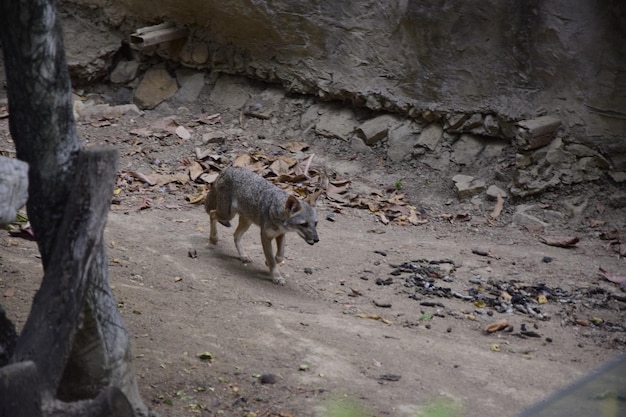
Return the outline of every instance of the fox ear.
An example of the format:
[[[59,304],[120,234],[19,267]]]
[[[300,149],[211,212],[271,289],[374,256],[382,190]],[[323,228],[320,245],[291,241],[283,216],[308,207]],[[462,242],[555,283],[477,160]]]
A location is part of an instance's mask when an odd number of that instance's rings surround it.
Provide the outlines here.
[[[295,197],[293,195],[289,195],[286,202],[285,208],[285,212],[288,214],[292,215],[300,211],[301,209],[301,204],[299,200]]]
[[[314,206],[315,206],[316,203],[318,199],[323,192],[323,190],[319,190],[314,193],[309,195],[305,200],[309,205]]]

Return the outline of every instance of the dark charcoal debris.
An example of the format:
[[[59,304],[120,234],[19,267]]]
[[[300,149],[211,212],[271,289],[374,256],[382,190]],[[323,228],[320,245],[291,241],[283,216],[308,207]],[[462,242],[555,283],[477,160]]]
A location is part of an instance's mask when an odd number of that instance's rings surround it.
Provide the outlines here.
[[[384,375],[380,375],[379,380],[384,381],[389,381],[393,382],[398,381],[401,379],[401,375],[391,374],[382,374]]]
[[[545,283],[529,284],[519,280],[474,279],[470,278],[467,282],[470,286],[466,293],[458,292],[447,286],[445,277],[452,275],[452,270],[438,267],[442,264],[456,265],[455,261],[449,260],[436,261],[424,259],[407,261],[401,264],[390,265],[393,269],[390,274],[398,278],[409,291],[408,297],[420,302],[423,306],[444,307],[443,304],[423,300],[430,298],[457,298],[477,304],[484,304],[483,308],[488,309],[487,314],[492,315],[494,310],[500,313],[510,313],[516,311],[538,320],[550,320],[550,315],[542,310],[543,306],[538,301],[540,296],[545,297],[552,304],[575,304],[584,299],[589,306],[604,308],[608,308],[609,301],[616,299],[616,295],[600,287],[576,288],[570,291],[557,287],[549,287]],[[522,329],[520,337],[539,337],[538,333]],[[384,280],[379,277],[376,281],[378,285],[389,285],[391,278]],[[607,323],[597,324],[608,330],[612,327]],[[626,331],[626,327],[622,325],[618,331]],[[501,296],[508,293],[507,297]]]
[[[393,284],[393,278],[391,278],[385,279],[379,278],[376,279],[376,284],[379,285],[389,285]]]

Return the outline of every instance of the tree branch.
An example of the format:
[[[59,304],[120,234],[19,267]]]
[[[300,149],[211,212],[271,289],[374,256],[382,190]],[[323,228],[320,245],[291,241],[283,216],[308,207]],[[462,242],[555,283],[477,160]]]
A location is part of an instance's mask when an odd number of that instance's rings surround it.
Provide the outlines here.
[[[55,393],[70,353],[73,339],[84,304],[88,281],[88,273],[91,263],[100,247],[114,183],[117,159],[117,153],[114,149],[88,148],[80,152],[77,164],[78,172],[82,173],[76,177],[62,223],[53,245],[52,261],[45,272],[41,287],[34,298],[33,307],[15,348],[15,352],[11,362],[34,361],[41,374],[43,388]]]

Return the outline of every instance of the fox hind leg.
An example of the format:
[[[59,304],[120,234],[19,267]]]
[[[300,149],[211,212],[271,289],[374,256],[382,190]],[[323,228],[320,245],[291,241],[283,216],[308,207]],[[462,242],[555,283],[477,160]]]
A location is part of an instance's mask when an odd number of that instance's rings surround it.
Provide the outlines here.
[[[239,215],[238,225],[234,233],[234,242],[240,258],[243,263],[251,263],[251,259],[247,255],[244,250],[241,241],[243,234],[248,230],[252,223],[252,222],[243,216]]]

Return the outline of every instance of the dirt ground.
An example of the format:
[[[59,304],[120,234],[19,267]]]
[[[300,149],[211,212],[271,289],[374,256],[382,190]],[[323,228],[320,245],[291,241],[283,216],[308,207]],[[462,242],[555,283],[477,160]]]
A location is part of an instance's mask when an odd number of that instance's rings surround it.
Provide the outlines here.
[[[327,416],[337,403],[356,402],[365,409],[359,415],[416,416],[423,407],[444,398],[460,409],[459,416],[509,417],[624,351],[626,346],[624,297],[619,287],[601,278],[599,267],[618,275],[624,273],[624,262],[602,236],[624,228],[624,210],[610,206],[606,201],[617,188],[609,183],[588,184],[554,191],[528,201],[507,201],[497,221],[487,222],[495,203],[487,201],[460,202],[454,193],[450,176],[416,162],[392,165],[385,161],[384,143],[361,155],[344,142],[297,130],[299,115],[314,101],[310,98],[286,97],[284,116],[270,121],[241,116],[241,112],[210,101],[210,84],[197,102],[183,106],[169,102],[140,116],[130,114],[99,120],[78,120],[79,133],[88,145],[107,144],[117,147],[121,156],[118,186],[106,231],[111,283],[132,337],[136,369],[145,402],[163,416]],[[282,268],[287,285],[275,286],[266,272],[257,228],[245,234],[244,243],[254,263],[243,265],[236,257],[231,230],[220,227],[221,241],[216,247],[208,243],[208,218],[201,205],[192,204],[185,198],[206,188],[200,181],[150,186],[127,173],[185,174],[199,147],[231,158],[243,152],[281,153],[288,137],[310,143],[309,150],[292,155],[300,159],[314,153],[313,166],[351,180],[353,190],[400,188],[427,222],[418,226],[383,225],[377,216],[364,209],[340,207],[325,198],[318,206],[320,243],[310,246],[293,234],[287,237],[287,262]],[[23,325],[42,274],[35,243],[1,232],[0,237],[0,290],[2,304],[16,324]],[[550,228],[534,232],[511,221],[517,205],[534,203],[550,221]],[[141,137],[129,132],[141,128],[153,128],[158,121],[170,116],[193,134],[184,140],[175,134]],[[510,311],[476,298],[496,300],[505,292],[537,301],[540,294],[546,296],[533,315],[512,306]],[[577,236],[581,242],[568,249],[541,244],[540,235]],[[107,101],[115,93],[111,86],[101,85],[78,91],[82,97]],[[0,120],[0,151],[12,152],[7,117]],[[209,129],[225,132],[225,143],[201,144],[202,133]],[[566,202],[579,197],[588,198],[586,209],[570,217]],[[193,122],[205,114],[220,114],[221,121],[210,126]],[[510,328],[486,334],[485,326],[505,318]]]

